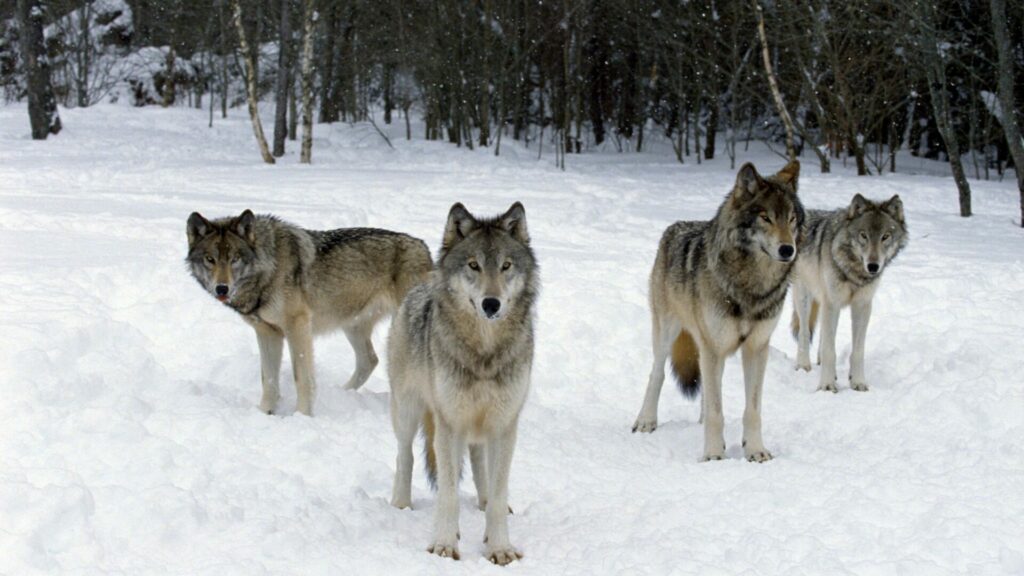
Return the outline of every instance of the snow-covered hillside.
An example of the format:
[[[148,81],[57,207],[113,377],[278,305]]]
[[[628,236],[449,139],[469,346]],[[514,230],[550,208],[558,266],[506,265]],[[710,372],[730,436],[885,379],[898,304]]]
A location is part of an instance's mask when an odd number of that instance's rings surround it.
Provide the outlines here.
[[[46,142],[31,141],[23,106],[0,108],[0,574],[501,574],[483,558],[483,521],[468,481],[463,483],[461,563],[426,554],[435,502],[417,463],[413,512],[388,506],[395,458],[383,365],[360,393],[340,390],[354,364],[343,336],[317,341],[318,416],[288,415],[296,402],[287,360],[282,383],[284,416],[265,416],[255,409],[260,395],[257,348],[251,329],[199,288],[185,270],[185,220],[193,209],[214,217],[253,208],[314,228],[372,225],[411,232],[436,250],[449,205],[458,200],[477,213],[495,213],[523,200],[543,276],[536,366],[512,470],[510,532],[526,558],[506,571],[527,574],[1024,574],[1024,313],[1024,232],[1013,223],[1018,210],[1014,182],[974,182],[976,217],[959,219],[952,180],[934,175],[858,177],[843,169],[821,176],[808,156],[799,192],[808,207],[844,206],[856,191],[876,199],[902,195],[912,236],[909,247],[886,273],[875,306],[867,346],[868,394],[845,387],[850,344],[848,315],[844,314],[839,337],[840,394],[816,393],[817,373],[794,372],[795,344],[781,326],[774,336],[764,399],[764,436],[776,459],[762,466],[743,461],[740,445],[743,387],[738,359],[729,360],[724,380],[727,461],[698,464],[702,444],[697,407],[666,386],[658,430],[652,435],[630,434],[646,383],[650,360],[647,278],[661,231],[675,219],[709,218],[735,178],[725,158],[680,167],[668,153],[595,153],[569,159],[566,173],[506,139],[501,155],[400,138],[405,128],[396,126],[393,151],[369,127],[317,126],[313,166],[299,166],[294,146],[277,166],[260,165],[248,121],[240,110],[208,130],[203,112],[106,106],[61,111],[66,129]],[[765,172],[782,166],[779,157],[753,146],[748,156]],[[938,173],[945,167],[901,157],[915,172]],[[379,350],[385,346],[386,323],[375,334]]]

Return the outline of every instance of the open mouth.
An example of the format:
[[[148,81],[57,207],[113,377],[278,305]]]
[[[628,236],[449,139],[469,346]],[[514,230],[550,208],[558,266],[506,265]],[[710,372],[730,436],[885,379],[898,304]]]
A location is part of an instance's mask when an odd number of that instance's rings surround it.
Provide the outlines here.
[[[227,303],[229,299],[228,295],[215,295],[216,299],[221,302],[226,303]]]

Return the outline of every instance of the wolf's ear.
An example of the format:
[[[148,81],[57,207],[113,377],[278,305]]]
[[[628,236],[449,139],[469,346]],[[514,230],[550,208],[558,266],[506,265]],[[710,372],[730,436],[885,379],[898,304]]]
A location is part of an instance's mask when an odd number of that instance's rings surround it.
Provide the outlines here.
[[[190,247],[211,232],[213,228],[209,221],[205,219],[202,215],[197,212],[193,212],[189,217],[187,221],[187,236]]]
[[[460,203],[456,203],[450,209],[442,241],[442,250],[447,251],[464,238],[478,226],[478,223],[474,216]]]
[[[867,211],[871,206],[871,202],[865,198],[865,197],[858,193],[853,198],[848,208],[848,218],[852,219]]]
[[[502,227],[509,231],[513,238],[524,244],[528,244],[530,240],[526,222],[525,210],[522,204],[517,201],[501,216],[499,217],[499,221]]]
[[[761,187],[763,180],[752,163],[747,162],[739,170],[736,183],[734,190],[734,196],[741,199],[754,195]]]
[[[254,228],[255,220],[255,214],[247,208],[242,214],[233,220],[231,227],[234,232],[250,243],[254,242],[255,238],[255,232]]]
[[[800,171],[800,163],[796,160],[791,161],[778,172],[776,176],[780,181],[793,187],[795,191],[797,187],[797,183]]]
[[[904,222],[904,215],[903,204],[898,194],[897,194],[882,204],[881,208],[889,214],[899,222]]]

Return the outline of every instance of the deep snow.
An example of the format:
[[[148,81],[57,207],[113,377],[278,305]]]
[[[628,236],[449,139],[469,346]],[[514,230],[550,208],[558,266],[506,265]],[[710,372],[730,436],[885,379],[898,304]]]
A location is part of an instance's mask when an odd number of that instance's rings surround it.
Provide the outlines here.
[[[775,460],[762,466],[742,461],[740,441],[743,389],[738,359],[730,360],[724,377],[727,461],[700,464],[699,408],[665,385],[658,429],[653,435],[630,434],[648,379],[650,348],[646,281],[661,231],[675,219],[709,218],[734,179],[726,158],[679,167],[668,152],[617,154],[610,151],[569,158],[566,173],[506,139],[500,156],[403,138],[404,126],[393,126],[394,152],[367,126],[317,125],[313,166],[300,166],[294,144],[276,167],[260,164],[243,110],[207,129],[204,112],[103,106],[63,111],[65,131],[45,143],[29,141],[27,115],[21,105],[0,108],[0,574],[435,574],[502,573],[483,558],[483,521],[468,481],[462,483],[462,562],[427,555],[434,501],[417,463],[413,512],[389,507],[395,453],[383,364],[360,393],[340,390],[354,363],[343,336],[317,341],[316,371],[321,391],[314,418],[260,414],[257,344],[250,328],[198,288],[185,269],[185,219],[193,209],[213,217],[252,208],[313,228],[372,225],[408,231],[437,248],[448,207],[457,200],[486,215],[523,200],[543,275],[533,390],[522,420],[511,482],[510,536],[526,557],[505,571],[534,574],[1024,574],[1024,353],[1024,234],[1012,220],[1019,213],[1014,182],[973,182],[976,217],[957,218],[954,186],[948,177],[904,174],[857,178],[840,166],[833,175],[817,175],[815,159],[806,156],[800,192],[807,207],[837,207],[859,192],[876,199],[901,194],[911,230],[910,245],[886,273],[876,301],[867,344],[868,394],[845,387],[850,345],[848,314],[844,313],[838,341],[840,394],[815,393],[818,374],[793,371],[796,346],[782,325],[773,337],[764,404],[764,433]],[[780,158],[755,145],[747,158],[766,171],[782,166]],[[285,415],[295,406],[288,359],[281,382]],[[915,172],[942,173],[943,166],[901,156],[901,165]],[[375,333],[379,353],[386,342],[386,322]]]

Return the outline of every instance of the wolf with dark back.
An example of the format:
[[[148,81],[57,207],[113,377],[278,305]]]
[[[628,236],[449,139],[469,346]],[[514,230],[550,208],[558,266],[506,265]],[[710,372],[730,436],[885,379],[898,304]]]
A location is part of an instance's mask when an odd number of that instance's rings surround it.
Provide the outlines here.
[[[793,336],[798,340],[797,368],[810,371],[810,343],[820,310],[822,325],[818,354],[821,367],[819,390],[837,392],[835,338],[841,309],[850,306],[853,338],[849,378],[851,390],[868,391],[864,370],[864,350],[873,297],[879,286],[884,270],[907,244],[908,233],[901,199],[896,195],[884,202],[873,202],[857,193],[848,207],[833,211],[808,211],[806,233],[800,247],[801,256],[796,265],[793,292],[794,311],[792,323]]]
[[[519,415],[528,394],[534,349],[534,308],[539,289],[538,266],[531,248],[524,208],[518,201],[503,215],[489,219],[476,218],[458,203],[450,210],[435,271],[430,282],[413,289],[405,299],[391,326],[388,350],[388,370],[391,386],[391,419],[399,445],[392,502],[397,508],[411,508],[411,480],[413,464],[413,441],[422,424],[426,436],[428,473],[438,490],[433,539],[428,551],[439,556],[458,559],[459,507],[457,491],[464,454],[468,446],[479,507],[485,511],[487,555],[493,563],[504,565],[522,557],[510,542],[507,525],[509,472],[516,440]]]
[[[650,280],[650,302],[652,318],[653,362],[643,406],[632,430],[651,433],[656,429],[658,403],[664,379],[665,363],[671,352],[671,365],[684,396],[694,396],[701,388],[704,435],[703,460],[721,460],[725,454],[721,386],[725,359],[741,350],[747,404],[743,416],[743,448],[748,461],[763,462],[773,458],[761,439],[761,404],[769,341],[781,312],[793,270],[804,212],[796,192],[800,164],[793,160],[775,175],[762,177],[750,162],[740,168],[734,188],[711,221],[678,221],[663,232]]]
[[[354,228],[319,231],[306,230],[268,215],[255,215],[247,209],[240,216],[208,220],[196,212],[187,221],[188,251],[187,264],[198,283],[218,300],[237,312],[256,332],[260,353],[263,394],[258,408],[269,414],[275,412],[279,398],[279,378],[284,340],[288,341],[297,393],[297,411],[312,416],[316,387],[313,363],[313,336],[341,329],[355,350],[356,367],[345,388],[358,389],[368,378],[378,362],[371,340],[372,331],[377,322],[394,312],[410,289],[426,280],[432,267],[429,251],[422,241],[398,232],[368,228]]]

